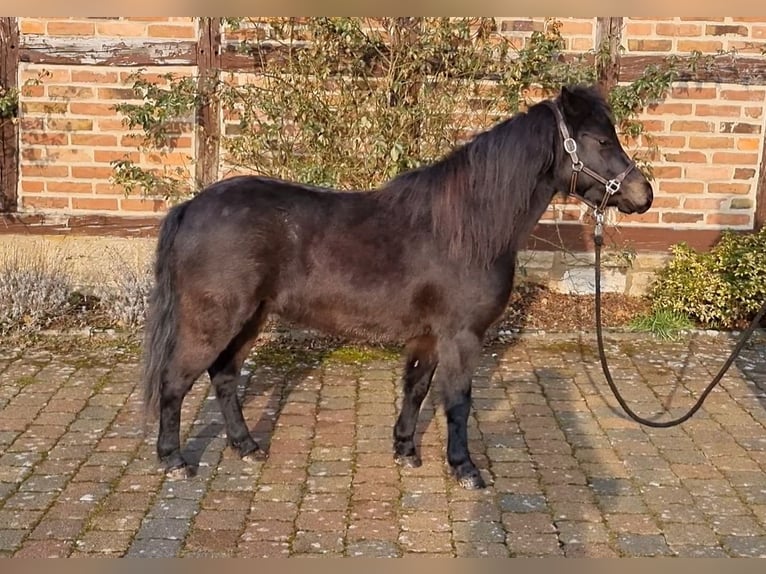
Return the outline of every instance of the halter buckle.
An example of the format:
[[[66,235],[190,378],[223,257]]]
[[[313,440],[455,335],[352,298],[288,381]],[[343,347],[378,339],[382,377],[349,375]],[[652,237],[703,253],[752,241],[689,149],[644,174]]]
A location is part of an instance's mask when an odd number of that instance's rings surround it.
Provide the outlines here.
[[[599,240],[603,234],[604,216],[604,212],[600,208],[595,210],[595,217],[596,221],[594,231],[594,236]]]
[[[618,192],[621,186],[621,182],[616,179],[611,179],[606,182],[605,186],[606,190],[609,194],[609,195],[613,195]]]
[[[578,160],[579,161],[573,162],[572,167],[573,171],[578,173],[580,172],[584,169],[584,165],[582,161]]]
[[[577,145],[575,139],[568,137],[564,139],[564,148],[566,152],[570,154],[574,154],[577,150]]]

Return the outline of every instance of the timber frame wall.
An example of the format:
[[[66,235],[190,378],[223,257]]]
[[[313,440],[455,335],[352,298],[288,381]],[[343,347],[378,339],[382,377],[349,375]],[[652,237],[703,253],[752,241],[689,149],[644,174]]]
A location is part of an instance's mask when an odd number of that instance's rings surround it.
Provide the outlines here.
[[[20,88],[19,120],[0,122],[0,232],[68,233],[154,235],[159,217],[167,207],[163,201],[129,197],[110,181],[110,162],[135,148],[136,133],[125,128],[113,105],[130,97],[128,75],[143,67],[158,80],[167,71],[204,77],[232,71],[246,81],[259,73],[252,59],[236,52],[237,37],[226,38],[220,18],[26,18],[0,17],[0,84],[7,89]],[[642,119],[657,138],[662,154],[655,162],[656,205],[646,214],[624,218],[610,238],[613,244],[628,244],[639,251],[657,251],[681,240],[701,249],[713,244],[725,227],[743,231],[761,228],[766,220],[766,177],[764,143],[766,111],[766,18],[639,18],[560,18],[568,53],[588,51],[606,39],[613,46],[626,46],[599,69],[599,81],[606,86],[635,79],[649,65],[661,62],[666,55],[736,49],[738,57],[720,56],[714,71],[703,68],[679,78],[665,102],[649,108]],[[219,141],[226,136],[227,123],[216,103],[205,103],[181,129],[177,157],[162,158],[132,154],[147,165],[195,158],[197,182],[206,183],[231,175],[219,150]],[[573,250],[590,248],[590,229],[578,209],[548,211],[535,232],[530,249],[550,249],[562,244]],[[544,25],[543,18],[498,18],[501,32],[520,42]],[[44,82],[33,81],[45,73]]]

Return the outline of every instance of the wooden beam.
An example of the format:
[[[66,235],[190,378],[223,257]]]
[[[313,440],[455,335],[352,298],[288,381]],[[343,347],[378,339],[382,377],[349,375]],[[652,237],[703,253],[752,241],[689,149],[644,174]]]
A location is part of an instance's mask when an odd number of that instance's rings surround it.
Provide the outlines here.
[[[15,212],[18,206],[18,199],[17,194],[19,171],[18,145],[19,137],[18,124],[14,121],[16,113],[14,112],[8,116],[0,118],[0,212]],[[19,55],[18,49],[19,35],[17,17],[1,17],[0,22],[0,88],[6,91],[15,92],[18,86],[18,77]]]
[[[66,235],[136,237],[156,237],[163,214],[146,216],[102,215],[68,215],[63,218],[59,215],[31,214],[0,214],[0,235],[11,234]],[[630,247],[641,253],[667,251],[670,246],[683,241],[696,250],[709,250],[720,238],[721,230],[677,229],[654,227],[626,226],[622,224],[618,227],[608,227],[605,231],[605,247],[618,249]],[[567,250],[577,252],[593,252],[593,225],[578,223],[555,224],[549,222],[537,224],[523,249],[546,251]],[[737,233],[748,233],[751,231],[737,231]]]
[[[199,189],[218,180],[220,130],[221,125],[220,116],[220,102],[211,88],[218,79],[221,65],[221,18],[202,17],[199,22],[199,37],[197,49],[198,84],[200,93],[205,94],[197,111],[196,183]]]
[[[708,67],[699,65],[695,70],[691,65],[694,59],[687,57],[681,57],[678,61],[682,68],[676,81],[688,81],[714,83],[732,83],[740,85],[766,85],[766,58],[723,55],[714,57],[714,65]],[[621,59],[620,74],[620,81],[632,81],[641,76],[646,68],[650,66],[663,64],[666,56],[652,55],[623,55]]]
[[[756,193],[756,202],[754,218],[754,230],[758,231],[766,225],[766,134],[762,134],[762,150],[760,167]]]
[[[598,82],[603,93],[607,94],[619,82],[621,60],[620,47],[623,19],[622,17],[598,17],[596,25],[596,66]]]
[[[172,66],[195,65],[197,60],[197,41],[154,41],[126,39],[122,40],[111,40],[89,37],[55,37],[26,34],[21,38],[20,57],[21,62],[51,65],[143,66]]]

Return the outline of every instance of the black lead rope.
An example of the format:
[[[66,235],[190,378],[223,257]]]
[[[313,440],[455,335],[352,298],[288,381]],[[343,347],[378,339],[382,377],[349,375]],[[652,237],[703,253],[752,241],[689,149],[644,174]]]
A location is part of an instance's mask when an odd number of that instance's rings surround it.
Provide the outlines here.
[[[635,421],[646,426],[658,428],[666,428],[678,425],[686,421],[698,411],[707,397],[720,381],[735,359],[766,313],[766,301],[762,306],[754,319],[743,333],[734,349],[718,373],[689,411],[676,419],[660,422],[649,420],[638,415],[629,407],[613,381],[607,362],[604,350],[601,319],[601,249],[603,242],[603,212],[596,212],[597,221],[594,234],[595,252],[595,313],[597,340],[601,366],[608,384],[611,390],[621,407]]]

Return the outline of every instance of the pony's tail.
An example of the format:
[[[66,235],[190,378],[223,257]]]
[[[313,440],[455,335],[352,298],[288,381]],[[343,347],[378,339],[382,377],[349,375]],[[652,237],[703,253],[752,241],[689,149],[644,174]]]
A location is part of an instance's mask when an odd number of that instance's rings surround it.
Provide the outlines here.
[[[159,411],[162,383],[174,349],[177,329],[177,309],[174,291],[174,266],[172,260],[172,248],[186,209],[187,203],[183,203],[170,209],[160,227],[154,267],[155,284],[150,297],[146,321],[143,355],[143,370],[144,404],[147,414],[157,415]]]

